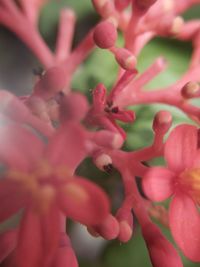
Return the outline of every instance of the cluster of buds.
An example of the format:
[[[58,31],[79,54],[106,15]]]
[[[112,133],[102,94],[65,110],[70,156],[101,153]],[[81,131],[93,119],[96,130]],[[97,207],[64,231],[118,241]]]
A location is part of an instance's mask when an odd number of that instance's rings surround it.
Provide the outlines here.
[[[43,66],[44,71],[38,75],[33,85],[31,94],[18,97],[4,90],[0,90],[0,162],[2,166],[0,186],[0,223],[4,222],[23,208],[21,220],[16,228],[6,231],[0,235],[0,262],[6,267],[66,267],[77,267],[78,263],[66,230],[66,220],[69,218],[86,226],[90,234],[96,237],[100,236],[108,240],[116,239],[124,243],[130,240],[134,231],[137,218],[153,267],[179,267],[183,266],[180,256],[174,247],[164,236],[158,227],[150,220],[154,217],[170,229],[176,243],[186,257],[195,262],[200,262],[200,219],[198,207],[200,203],[200,171],[199,130],[196,125],[200,124],[200,108],[189,101],[200,96],[199,76],[200,68],[200,20],[183,21],[181,14],[195,4],[200,4],[200,0],[92,0],[93,6],[100,16],[100,20],[73,50],[72,46],[76,17],[71,9],[61,9],[55,51],[51,51],[40,34],[37,27],[39,13],[46,0],[0,0],[0,23],[16,34],[33,53]],[[193,46],[191,61],[187,71],[178,81],[168,87],[157,90],[145,91],[143,87],[167,67],[166,60],[160,57],[141,74],[137,69],[137,58],[144,46],[156,36],[172,37],[184,41],[191,41]],[[171,128],[173,118],[169,111],[161,110],[155,115],[152,125],[153,141],[150,146],[127,152],[121,148],[126,140],[126,133],[118,121],[125,123],[134,123],[137,116],[134,111],[128,109],[130,105],[161,103],[176,107],[182,111],[193,121],[193,125],[183,124],[173,129],[166,139],[166,134]],[[115,57],[119,70],[115,83],[108,92],[103,83],[97,84],[92,93],[91,105],[83,94],[71,90],[71,81],[75,72],[79,66],[95,48],[107,50]],[[124,190],[124,199],[115,214],[111,214],[109,196],[93,181],[77,175],[76,170],[84,159],[90,157],[97,168],[110,174],[114,168],[120,173]],[[148,161],[161,156],[166,160],[166,166],[151,167]],[[161,202],[168,198],[172,198],[168,212],[162,205],[156,207],[154,202]],[[117,47],[118,31],[124,36],[124,47]],[[136,177],[140,177],[141,190],[136,182]]]

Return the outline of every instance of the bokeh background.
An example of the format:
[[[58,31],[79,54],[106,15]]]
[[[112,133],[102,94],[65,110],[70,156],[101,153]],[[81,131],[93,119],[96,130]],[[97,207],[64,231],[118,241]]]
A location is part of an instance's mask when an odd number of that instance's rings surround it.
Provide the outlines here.
[[[100,238],[94,238],[89,235],[83,226],[69,222],[67,226],[71,237],[74,248],[78,256],[81,267],[150,267],[151,265],[145,244],[141,236],[140,230],[135,219],[135,228],[133,237],[127,244],[123,244],[118,241],[105,241]],[[40,65],[38,61],[16,36],[0,25],[0,88],[11,91],[17,95],[26,95],[31,91],[34,81],[33,69],[38,68]],[[174,39],[156,38],[149,43],[143,50],[138,60],[138,69],[140,73],[145,69],[153,62],[156,57],[163,56],[167,59],[169,65],[166,71],[161,74],[146,87],[149,90],[162,87],[169,85],[175,81],[186,71],[192,51],[192,47],[190,43],[177,41]],[[52,0],[43,8],[40,18],[39,25],[41,33],[46,41],[53,50],[54,48],[59,14],[59,10],[64,7],[70,7],[74,9],[77,15],[77,22],[73,47],[79,42],[93,25],[99,20],[99,16],[95,13],[90,0]],[[89,57],[84,64],[80,66],[74,77],[72,87],[75,90],[79,90],[85,94],[91,101],[91,91],[99,82],[103,82],[108,89],[111,87],[115,80],[117,73],[117,65],[112,55],[105,51],[97,48]],[[174,121],[173,126],[182,122],[191,122],[182,112],[177,109],[159,104],[148,106],[149,105],[129,107],[136,112],[137,118],[133,125],[123,125],[127,132],[127,139],[124,149],[129,150],[137,149],[145,146],[151,143],[153,135],[151,128],[152,120],[156,112],[162,108],[172,111]],[[82,163],[77,172],[95,181],[107,191],[112,200],[113,212],[118,208],[123,197],[123,190],[118,173],[115,171],[110,175],[100,172],[89,159]],[[16,225],[20,218],[20,214],[0,225],[0,232]],[[185,19],[200,18],[200,6],[190,9],[184,16]],[[191,263],[183,257],[185,267],[194,267],[200,266],[200,264]],[[169,230],[160,225],[166,236],[172,241]],[[162,159],[156,159],[148,164],[152,164],[162,163]],[[119,35],[118,42],[119,46],[123,44],[122,36]],[[188,228],[188,232],[192,230]]]

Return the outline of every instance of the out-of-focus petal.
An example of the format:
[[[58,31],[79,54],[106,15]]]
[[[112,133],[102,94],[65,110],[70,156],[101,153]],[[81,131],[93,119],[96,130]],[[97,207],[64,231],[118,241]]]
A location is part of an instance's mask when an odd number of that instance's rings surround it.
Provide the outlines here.
[[[142,181],[143,183],[143,189],[145,193],[145,195],[154,201],[162,201],[169,197],[173,192],[173,185],[175,176],[174,173],[169,170],[165,168],[159,167],[154,167],[149,169],[145,175]]]
[[[95,225],[100,223],[108,216],[109,212],[109,203],[108,199],[106,195],[98,186],[91,182],[83,178],[79,178],[75,177],[74,179],[68,180],[64,186],[60,189],[59,196],[59,202],[62,209],[66,216],[71,218],[76,221],[77,221],[86,225]]]
[[[200,262],[200,220],[199,213],[196,206],[192,199],[188,196],[181,193],[177,193],[171,203],[169,213],[169,221],[172,234],[176,242],[181,249],[185,255],[187,257],[193,261]]]
[[[72,123],[68,123],[64,125],[60,127],[60,128],[54,136],[50,140],[48,146],[46,150],[46,156],[53,165],[65,165],[71,169],[72,170],[74,170],[84,157],[86,153],[85,142],[85,133],[83,129],[77,124]]]
[[[166,160],[169,168],[170,169],[176,172],[180,172],[187,168],[191,167],[195,155],[197,150],[197,128],[194,126],[184,124],[186,125],[181,125],[176,127],[171,133],[167,141],[166,142],[164,154]]]
[[[58,227],[59,213],[55,210],[50,211],[45,215],[39,214],[31,208],[28,211],[27,209],[20,225],[20,229],[19,233],[18,242],[13,259],[13,264],[22,267],[26,267],[51,266],[52,262],[54,259],[58,245],[58,238],[59,236],[58,231]]]
[[[78,122],[84,118],[88,110],[88,103],[86,97],[79,93],[71,93],[61,98],[60,105],[60,115],[61,121],[65,122],[68,121],[76,121]]]
[[[53,265],[53,267],[62,267],[66,266],[73,267],[78,267],[78,263],[70,241],[68,236],[64,233],[63,233],[60,239],[59,246],[57,250],[57,253],[55,257],[55,261]]]
[[[21,100],[14,95],[8,92],[9,91],[0,90],[0,114],[2,114],[6,116],[10,119],[16,122],[23,123],[31,126],[35,129],[42,133],[46,136],[50,136],[53,132],[52,128],[47,125],[47,123],[44,123],[39,119],[31,113],[31,112],[25,105]]]
[[[5,179],[1,181],[0,182],[0,222],[1,222],[7,219],[11,216],[16,213],[27,204],[28,196],[24,194],[19,186],[15,183],[6,179]]]
[[[31,166],[41,157],[43,150],[44,145],[40,139],[28,130],[15,123],[8,123],[0,121],[0,162],[5,164],[14,169],[24,170],[28,170],[30,166]]]
[[[11,252],[15,249],[16,245],[17,235],[17,230],[10,230],[6,232],[1,234],[0,237],[0,263],[7,257],[9,256]]]

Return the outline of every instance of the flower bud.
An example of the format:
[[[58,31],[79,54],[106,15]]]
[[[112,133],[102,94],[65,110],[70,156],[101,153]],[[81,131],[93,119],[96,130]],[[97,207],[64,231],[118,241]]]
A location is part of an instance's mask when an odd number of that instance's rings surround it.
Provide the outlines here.
[[[116,215],[116,217],[119,223],[119,232],[118,239],[122,242],[128,242],[132,236],[133,230],[133,216],[130,209],[126,209],[122,207],[122,208],[119,209]]]
[[[172,122],[172,116],[170,112],[162,110],[163,111],[160,111],[155,115],[153,123],[153,128],[154,132],[159,132],[163,134],[167,132],[171,126]]]
[[[101,154],[97,156],[94,161],[95,165],[101,170],[105,171],[106,170],[107,172],[107,167],[112,166],[112,160],[110,156],[106,154]]]
[[[99,47],[103,49],[105,49],[110,48],[114,46],[117,39],[117,30],[113,23],[107,20],[99,23],[95,28],[93,36],[95,44]]]
[[[98,233],[104,238],[108,240],[116,239],[119,233],[119,224],[116,218],[110,214],[108,216],[101,225],[95,226],[94,228],[96,231]]]
[[[115,149],[119,149],[122,145],[124,140],[123,140],[122,136],[118,133],[113,132],[106,130],[100,130],[102,131],[95,132],[92,137],[92,139],[97,145],[109,148]]]
[[[118,48],[113,51],[115,55],[115,58],[116,60],[123,69],[130,70],[134,70],[137,63],[137,60],[135,56],[128,50],[124,48]]]
[[[170,33],[174,35],[175,35],[179,34],[184,24],[184,19],[182,17],[178,16],[176,17],[175,17],[173,21],[170,29]]]
[[[181,93],[184,98],[188,99],[196,97],[200,95],[200,87],[198,83],[197,82],[193,82],[191,81],[187,83],[186,83],[181,90]]]

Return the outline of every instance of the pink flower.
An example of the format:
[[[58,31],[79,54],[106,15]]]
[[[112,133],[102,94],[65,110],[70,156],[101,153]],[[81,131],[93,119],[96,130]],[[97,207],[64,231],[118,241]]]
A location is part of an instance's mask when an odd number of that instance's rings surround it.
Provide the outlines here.
[[[165,145],[164,155],[167,163],[167,168],[161,167],[153,167],[147,172],[143,180],[143,187],[146,195],[153,201],[162,201],[173,195],[169,210],[169,223],[172,234],[176,242],[187,257],[194,261],[200,261],[200,256],[199,252],[200,246],[200,218],[198,208],[200,201],[200,153],[198,147],[198,129],[194,126],[184,124],[186,125],[177,126],[171,133]]]
[[[24,208],[17,239],[18,240],[12,260],[11,267],[16,263],[21,267],[27,266],[27,261],[29,267],[48,266],[51,264],[55,257],[58,246],[61,214],[86,225],[93,225],[101,223],[108,216],[109,210],[109,205],[108,200],[104,192],[97,186],[93,183],[82,177],[74,176],[74,172],[79,164],[87,154],[85,143],[87,135],[84,130],[77,122],[69,121],[61,126],[49,139],[46,145],[28,126],[18,122],[13,122],[11,118],[0,113],[0,139],[1,143],[0,158],[0,162],[5,165],[6,169],[0,182],[0,199],[1,203],[0,214],[0,222],[4,221],[22,208]],[[26,261],[24,261],[24,255],[26,255]]]
[[[106,94],[106,89],[103,84],[98,84],[96,88],[94,89],[93,94],[93,104],[88,114],[87,123],[97,125],[114,132],[120,133],[125,140],[126,134],[122,128],[117,124],[116,120],[120,120],[120,121],[129,123],[134,121],[135,117],[135,115],[133,111],[127,110],[120,110],[117,106],[113,106],[112,99],[110,102]],[[122,76],[121,82],[120,80],[118,84],[117,89],[121,89],[121,86],[123,89],[124,81]],[[128,73],[131,77],[135,75],[136,71]],[[115,86],[113,90],[114,92],[115,88]],[[127,81],[127,76],[126,79]]]

